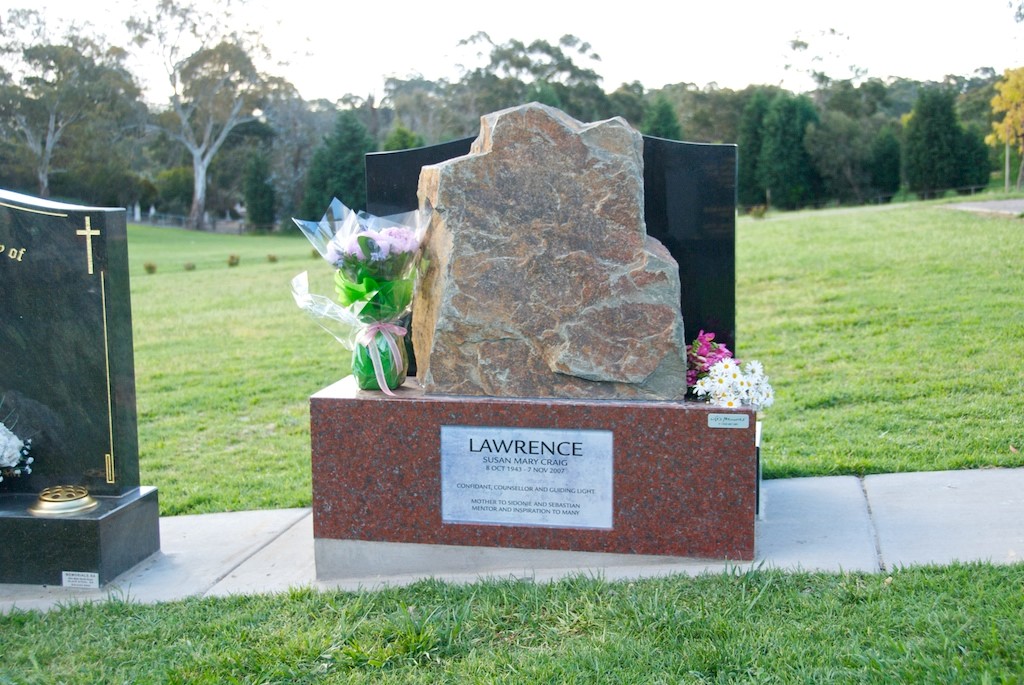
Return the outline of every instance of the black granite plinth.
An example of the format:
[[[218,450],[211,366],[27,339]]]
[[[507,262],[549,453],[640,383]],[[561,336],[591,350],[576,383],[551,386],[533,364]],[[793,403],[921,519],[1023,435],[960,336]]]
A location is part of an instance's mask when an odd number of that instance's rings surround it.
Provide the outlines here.
[[[142,486],[119,496],[97,496],[98,505],[92,510],[78,514],[58,516],[36,516],[29,511],[37,499],[35,494],[0,494],[0,528],[3,532],[4,541],[0,548],[0,583],[11,583],[81,587],[96,587],[107,584],[160,549],[157,488]]]

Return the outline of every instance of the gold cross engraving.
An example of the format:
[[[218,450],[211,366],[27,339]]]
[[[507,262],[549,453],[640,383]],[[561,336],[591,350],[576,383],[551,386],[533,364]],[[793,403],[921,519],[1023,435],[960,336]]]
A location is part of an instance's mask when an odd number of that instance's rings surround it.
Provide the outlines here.
[[[100,231],[91,229],[91,222],[90,217],[85,217],[85,228],[77,230],[75,234],[86,237],[86,244],[87,260],[88,274],[92,275],[94,273],[93,266],[92,236],[100,236]]]

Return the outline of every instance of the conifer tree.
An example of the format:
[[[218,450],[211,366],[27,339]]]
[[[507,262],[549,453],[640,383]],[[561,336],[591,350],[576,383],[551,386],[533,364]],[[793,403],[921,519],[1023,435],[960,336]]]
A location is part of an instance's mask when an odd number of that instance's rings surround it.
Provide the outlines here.
[[[904,175],[909,189],[923,197],[932,197],[942,190],[957,186],[960,175],[958,155],[961,149],[961,132],[955,113],[955,98],[952,91],[941,89],[926,89],[921,91],[907,122],[904,133]]]
[[[321,217],[334,196],[353,210],[365,209],[366,201],[364,158],[367,153],[376,151],[376,144],[354,112],[350,110],[343,110],[338,116],[334,129],[314,154],[307,177],[306,189],[301,208],[301,216],[312,220]]]
[[[683,132],[674,108],[665,95],[659,94],[655,99],[642,124],[641,129],[643,133],[650,136],[672,140],[682,140]]]

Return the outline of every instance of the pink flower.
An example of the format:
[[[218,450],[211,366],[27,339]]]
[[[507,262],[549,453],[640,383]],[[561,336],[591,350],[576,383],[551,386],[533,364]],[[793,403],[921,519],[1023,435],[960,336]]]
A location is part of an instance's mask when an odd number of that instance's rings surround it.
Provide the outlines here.
[[[723,344],[714,342],[715,333],[701,330],[693,343],[687,346],[687,385],[692,388],[702,376],[706,375],[713,366],[724,359],[732,358],[734,354]]]
[[[379,236],[376,240],[380,246],[385,242],[388,246],[384,253],[408,253],[415,252],[418,247],[418,241],[414,232],[407,228],[403,227],[388,227],[379,232]]]

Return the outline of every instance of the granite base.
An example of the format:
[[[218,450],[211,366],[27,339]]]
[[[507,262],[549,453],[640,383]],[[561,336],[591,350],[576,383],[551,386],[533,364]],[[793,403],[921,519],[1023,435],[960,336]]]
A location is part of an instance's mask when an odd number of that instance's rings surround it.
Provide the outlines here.
[[[728,410],[711,408],[706,403],[496,398],[426,395],[412,379],[390,398],[379,392],[360,391],[350,376],[310,397],[314,541],[343,540],[617,553],[745,561],[754,559],[758,480],[754,412],[748,409]],[[572,527],[560,519],[556,525],[476,522],[446,520],[443,514],[442,430],[454,427],[501,429],[610,432],[614,449],[611,457],[610,526]],[[317,577],[331,577],[332,571],[318,560]],[[508,482],[519,482],[517,473]]]
[[[80,587],[98,587],[106,584],[159,550],[159,512],[156,487],[143,486],[119,496],[97,496],[98,506],[87,512],[57,516],[38,516],[28,512],[37,499],[35,494],[7,494],[0,496],[0,527],[4,532],[4,543],[0,547],[0,583],[10,583]]]

